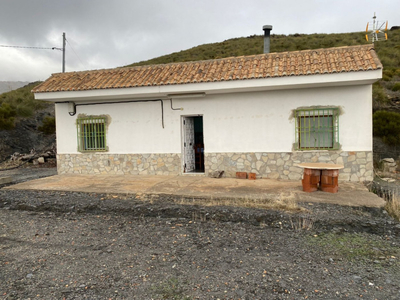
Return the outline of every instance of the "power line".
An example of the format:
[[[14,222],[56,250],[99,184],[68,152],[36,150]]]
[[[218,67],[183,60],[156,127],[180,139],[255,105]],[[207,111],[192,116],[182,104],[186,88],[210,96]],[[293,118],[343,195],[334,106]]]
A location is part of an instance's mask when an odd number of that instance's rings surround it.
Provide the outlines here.
[[[25,48],[29,49],[46,50],[62,50],[62,49],[55,47],[50,48],[48,47],[38,47],[26,46],[22,46],[6,45],[0,45],[0,47],[9,48]]]
[[[73,52],[80,61],[83,65],[83,63],[82,60],[80,58],[74,50],[72,46],[67,39],[66,40],[68,44],[71,48]]]

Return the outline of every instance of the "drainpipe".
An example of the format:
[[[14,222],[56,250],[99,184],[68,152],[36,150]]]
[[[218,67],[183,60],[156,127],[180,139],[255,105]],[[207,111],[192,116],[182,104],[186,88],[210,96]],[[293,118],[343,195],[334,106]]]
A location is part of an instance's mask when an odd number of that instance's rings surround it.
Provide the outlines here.
[[[270,32],[272,29],[273,28],[272,25],[265,25],[263,26],[264,34],[264,54],[269,53],[270,53]]]

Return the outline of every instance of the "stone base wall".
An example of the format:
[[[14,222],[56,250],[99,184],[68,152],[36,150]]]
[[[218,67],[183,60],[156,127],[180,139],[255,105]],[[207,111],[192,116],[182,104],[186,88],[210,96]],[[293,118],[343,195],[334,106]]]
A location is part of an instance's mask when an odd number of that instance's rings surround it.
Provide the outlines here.
[[[344,165],[344,169],[340,170],[339,181],[349,181],[360,182],[373,180],[373,156],[371,151],[352,152],[340,151],[298,151],[300,152],[278,153],[205,153],[205,176],[215,171],[224,171],[224,177],[235,177],[237,171],[256,173],[258,178],[265,178],[289,180],[298,180],[302,178],[303,169],[294,165],[305,162],[311,162],[332,163]],[[172,175],[181,175],[181,155],[177,153],[171,154],[126,154],[87,153],[83,154],[57,154],[58,173],[95,174]]]
[[[344,169],[340,170],[339,177],[339,181],[349,181],[360,182],[373,180],[373,155],[371,151],[352,152],[340,151],[297,151],[299,152],[279,153],[205,153],[205,165],[206,175],[215,171],[225,171],[225,177],[235,177],[237,171],[256,173],[257,177],[276,179],[293,180],[300,180],[302,177],[303,169],[294,165],[305,162],[309,162],[332,163],[344,165]]]
[[[57,168],[59,174],[71,173],[80,174],[107,174],[158,175],[178,175],[181,171],[181,158],[180,154],[117,154],[95,153],[87,153],[83,154],[57,154]]]

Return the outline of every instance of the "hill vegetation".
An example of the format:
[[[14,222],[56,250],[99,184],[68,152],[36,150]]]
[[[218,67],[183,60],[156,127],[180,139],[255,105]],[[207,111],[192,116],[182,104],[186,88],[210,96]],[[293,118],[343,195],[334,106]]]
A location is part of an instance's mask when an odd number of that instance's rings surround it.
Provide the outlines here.
[[[138,62],[127,66],[136,66],[152,64],[163,64],[167,63],[215,59],[228,57],[259,54],[263,53],[263,35],[253,35],[248,37],[230,39],[222,42],[202,45],[189,49],[145,61]],[[388,32],[389,40],[376,42],[374,46],[381,61],[384,67],[383,76],[382,80],[374,84],[373,90],[374,106],[374,110],[388,109],[392,106],[390,100],[400,101],[400,30],[394,30]],[[366,41],[364,32],[355,32],[353,33],[325,34],[315,34],[271,35],[271,52],[280,52],[346,46],[367,44],[371,42]]]
[[[34,112],[45,107],[48,104],[42,101],[35,100],[31,90],[41,82],[36,82],[27,85],[19,89],[4,93],[0,95],[0,129],[11,129],[15,127],[15,123],[16,119],[20,118],[24,118],[33,116]]]

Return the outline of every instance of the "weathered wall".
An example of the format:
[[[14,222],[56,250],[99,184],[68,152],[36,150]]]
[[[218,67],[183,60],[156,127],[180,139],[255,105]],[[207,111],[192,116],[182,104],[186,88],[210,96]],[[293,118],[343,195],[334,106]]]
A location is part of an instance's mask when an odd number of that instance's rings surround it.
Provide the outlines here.
[[[372,150],[372,90],[371,85],[332,87],[224,94],[207,95],[203,98],[182,99],[174,100],[173,107],[182,107],[184,110],[171,110],[169,100],[164,100],[164,115],[165,129],[161,125],[161,108],[159,102],[78,106],[76,115],[72,117],[68,115],[67,104],[56,104],[57,122],[57,137],[59,160],[60,172],[80,172],[65,166],[82,164],[77,161],[92,160],[103,160],[103,156],[122,157],[128,156],[137,157],[144,153],[159,157],[163,155],[174,156],[173,167],[158,171],[148,169],[149,174],[180,174],[182,170],[181,153],[182,149],[181,126],[181,116],[189,115],[203,115],[206,173],[215,169],[225,169],[228,176],[241,169],[241,162],[231,158],[237,155],[246,156],[246,171],[255,171],[260,176],[286,179],[299,177],[288,173],[284,163],[282,170],[275,170],[280,154],[285,158],[288,154],[290,163],[309,161],[314,157],[319,161],[328,161],[337,162],[340,157],[349,159],[357,158],[346,169],[341,176],[342,180],[362,180],[370,177],[368,161],[356,161],[365,159],[356,155],[369,156]],[[295,138],[295,124],[291,116],[294,109],[307,106],[337,106],[341,108],[342,114],[339,120],[339,141],[342,146],[341,151],[291,152]],[[76,118],[79,114],[96,115],[108,115],[111,120],[107,127],[107,153],[81,154],[77,151]],[[261,171],[261,161],[267,157],[271,160],[265,162]],[[254,155],[257,159],[247,159],[248,155]],[[338,158],[323,159],[336,155]],[[298,173],[291,165],[294,175]],[[129,165],[136,173],[136,167]]]

